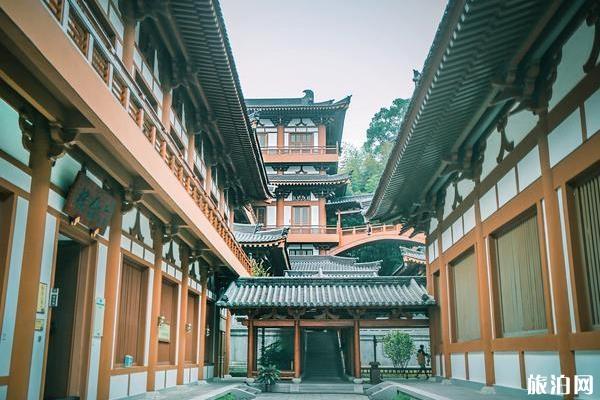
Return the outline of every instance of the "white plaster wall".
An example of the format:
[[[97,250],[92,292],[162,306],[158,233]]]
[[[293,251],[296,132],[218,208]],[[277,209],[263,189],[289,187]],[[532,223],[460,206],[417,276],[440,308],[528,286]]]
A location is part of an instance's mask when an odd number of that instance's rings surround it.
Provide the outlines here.
[[[474,206],[472,206],[468,209],[467,209],[463,215],[463,219],[464,231],[465,234],[475,227],[475,211]]]
[[[464,180],[459,181],[457,185],[457,187],[459,194],[463,199],[470,194],[473,190],[475,186],[475,185],[474,181],[466,179],[462,179]]]
[[[598,90],[584,102],[587,133],[587,138],[591,137],[600,130],[600,90]]]
[[[109,393],[109,399],[117,399],[125,397],[128,395],[128,388],[129,374],[123,374],[121,375],[115,375],[111,376],[110,380]]]
[[[442,250],[445,251],[452,246],[452,234],[451,227],[448,227],[442,234]]]
[[[133,373],[130,375],[129,388],[129,396],[139,395],[146,392],[147,378],[147,372],[139,372],[137,373]]]
[[[452,225],[452,239],[453,243],[455,243],[462,238],[463,234],[463,223],[462,216],[460,216]]]
[[[578,147],[583,142],[579,109],[575,109],[567,118],[560,123],[548,136],[549,157],[551,167],[553,167],[565,157]]]
[[[165,388],[165,380],[166,374],[164,370],[160,370],[162,371],[155,371],[155,390],[160,390],[164,388]]]
[[[45,313],[37,313],[35,318],[44,320],[43,330],[34,332],[29,381],[28,399],[35,400],[39,399],[41,394],[42,376],[44,360],[44,353],[46,342],[46,331],[48,328],[48,314],[49,316],[48,302],[51,285],[52,271],[54,262],[55,236],[57,220],[55,216],[47,213],[46,216],[43,248],[40,272],[40,283],[47,284],[46,298],[44,299],[45,309]]]
[[[25,198],[18,197],[16,207],[12,242],[9,255],[8,274],[5,298],[5,307],[2,325],[2,331],[0,335],[0,376],[9,376],[13,340],[14,336],[15,319],[17,304],[20,279],[22,268],[25,232],[28,209],[28,202]]]
[[[594,28],[582,23],[578,29],[565,44],[562,49],[562,55],[561,60],[557,68],[557,77],[552,89],[553,95],[549,102],[549,109],[551,109],[585,76],[582,67],[588,57],[593,42]]]
[[[541,166],[539,156],[539,150],[537,145],[517,163],[517,167],[519,184],[519,191],[523,190],[535,181],[535,180],[541,176]]]
[[[499,208],[505,204],[517,194],[516,174],[514,168],[512,168],[497,182],[497,187]]]
[[[266,224],[270,226],[275,226],[276,224],[276,206],[267,206],[266,209]]]
[[[317,205],[313,205],[310,210],[311,216],[311,225],[316,226],[320,225],[319,224],[319,206]]]
[[[466,380],[466,372],[465,357],[464,353],[451,353],[451,377],[455,379],[459,379]]]
[[[87,395],[87,400],[96,400],[97,392],[98,375],[101,344],[101,336],[92,336],[91,342],[89,368],[88,376]],[[104,292],[106,272],[107,248],[104,244],[99,243],[98,246],[94,295],[94,301],[100,300],[104,300]],[[96,308],[94,307],[92,317],[92,321],[95,321]]]
[[[494,186],[488,190],[479,200],[480,204],[481,220],[485,220],[497,210],[496,193],[496,187]]]
[[[9,182],[13,184],[26,192],[30,192],[31,181],[31,177],[25,172],[3,158],[0,157],[0,178],[4,179]]]
[[[291,206],[284,206],[284,213],[283,224],[287,226],[291,225]]]
[[[267,147],[273,147],[277,146],[277,133],[276,131],[274,132],[268,132],[267,135]]]
[[[485,369],[485,365],[484,356],[483,352],[470,352],[467,354],[468,360],[469,376],[469,380],[481,383],[485,383],[486,379],[485,378],[486,373]]]
[[[497,166],[496,158],[498,154],[500,147],[500,135],[498,131],[494,130],[486,140],[486,147],[484,151],[484,159],[482,165],[482,170],[480,179],[482,180]]]
[[[192,368],[191,367],[190,376],[190,382],[197,382],[198,380],[198,368],[196,367]]]
[[[524,352],[525,368],[525,376],[541,374],[540,375],[549,377],[552,375],[558,376],[561,372],[560,367],[559,356],[557,352]]]
[[[177,373],[177,369],[174,369],[166,371],[165,386],[166,388],[176,386]]]
[[[538,121],[538,117],[531,112],[526,110],[517,113],[509,116],[505,130],[506,135],[508,140],[513,142],[515,146],[524,139],[527,135],[536,125]]]
[[[444,204],[443,219],[446,219],[448,215],[452,212],[452,206],[454,198],[454,189],[452,185],[450,185],[446,187],[445,198]]]
[[[521,388],[521,381],[519,360],[519,356],[517,352],[494,352],[493,354],[495,378],[495,384],[497,385],[515,388]]]
[[[600,392],[598,380],[600,379],[600,351],[575,351],[575,359],[576,375],[592,375],[596,382],[594,382],[594,393],[590,395],[579,394],[579,398],[584,399],[600,399]]]

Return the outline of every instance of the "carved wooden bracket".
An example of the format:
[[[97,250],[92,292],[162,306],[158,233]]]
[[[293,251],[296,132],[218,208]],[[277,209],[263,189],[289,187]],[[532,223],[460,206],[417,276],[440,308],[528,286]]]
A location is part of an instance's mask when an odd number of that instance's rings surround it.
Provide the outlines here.
[[[318,314],[313,317],[316,319],[322,320],[325,319],[339,319],[339,315],[337,315],[331,312],[329,308],[325,308],[321,314]]]
[[[497,129],[500,135],[500,140],[501,138],[499,153],[496,159],[497,163],[500,163],[504,158],[505,152],[507,153],[511,152],[514,148],[514,142],[507,139],[506,133],[507,117],[503,116],[498,122]]]
[[[593,45],[587,60],[583,67],[584,72],[587,73],[591,72],[594,67],[596,66],[598,57],[600,54],[600,1],[594,1],[592,4],[586,17],[586,24],[589,26],[594,26],[594,34]]]

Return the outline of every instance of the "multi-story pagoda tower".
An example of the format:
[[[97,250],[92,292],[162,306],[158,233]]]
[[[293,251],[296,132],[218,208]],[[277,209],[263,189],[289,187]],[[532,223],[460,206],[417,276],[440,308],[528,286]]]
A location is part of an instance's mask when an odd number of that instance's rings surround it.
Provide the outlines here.
[[[267,227],[290,227],[288,238],[288,246],[290,255],[312,255],[323,254],[330,248],[338,244],[339,238],[335,224],[329,227],[326,206],[326,200],[344,195],[349,178],[346,174],[338,174],[338,166],[345,114],[350,102],[350,96],[338,101],[331,100],[319,102],[314,102],[314,94],[312,90],[304,90],[304,97],[294,98],[246,99],[248,111],[255,123],[256,131],[270,183],[274,186],[276,201],[271,203],[260,202],[255,204],[255,212],[258,222]]]

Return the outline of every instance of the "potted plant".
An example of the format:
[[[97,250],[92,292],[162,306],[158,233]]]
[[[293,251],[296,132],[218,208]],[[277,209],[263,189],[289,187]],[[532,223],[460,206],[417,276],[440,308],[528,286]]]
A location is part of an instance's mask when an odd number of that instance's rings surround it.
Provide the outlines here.
[[[277,382],[280,378],[280,372],[275,365],[271,365],[267,366],[260,366],[258,371],[257,382],[263,384],[265,392],[271,392],[273,387]]]

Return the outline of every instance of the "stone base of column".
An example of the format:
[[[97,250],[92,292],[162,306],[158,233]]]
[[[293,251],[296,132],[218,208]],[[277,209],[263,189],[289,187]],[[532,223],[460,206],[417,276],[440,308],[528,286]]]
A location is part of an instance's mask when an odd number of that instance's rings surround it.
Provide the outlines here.
[[[488,395],[495,395],[496,393],[496,391],[494,387],[492,386],[483,386],[480,391],[481,394]]]

